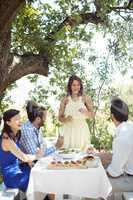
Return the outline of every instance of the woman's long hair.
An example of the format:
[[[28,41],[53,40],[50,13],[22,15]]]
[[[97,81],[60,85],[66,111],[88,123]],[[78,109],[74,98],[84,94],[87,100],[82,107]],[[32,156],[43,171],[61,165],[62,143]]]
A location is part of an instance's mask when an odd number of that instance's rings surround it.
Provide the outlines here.
[[[78,96],[82,96],[83,94],[83,85],[81,80],[78,76],[74,75],[72,75],[69,79],[67,87],[67,96],[71,95],[70,96],[72,95],[72,91],[71,87],[74,80],[78,81],[80,85],[80,90],[78,94]]]
[[[21,112],[18,110],[12,109],[8,109],[10,110],[5,111],[3,115],[3,118],[4,124],[1,136],[4,137],[4,133],[6,133],[10,139],[13,139],[15,141],[20,139],[21,135],[21,132],[20,129],[16,135],[15,137],[11,128],[7,123],[7,121],[10,121],[12,117],[13,117],[19,114]]]

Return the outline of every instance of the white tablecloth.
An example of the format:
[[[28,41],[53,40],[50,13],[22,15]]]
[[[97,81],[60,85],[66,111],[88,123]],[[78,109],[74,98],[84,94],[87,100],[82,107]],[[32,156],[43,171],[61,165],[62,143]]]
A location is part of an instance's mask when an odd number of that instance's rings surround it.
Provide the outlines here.
[[[36,163],[36,165],[32,168],[30,178],[27,192],[27,196],[28,200],[36,200],[34,196],[34,193],[40,191],[38,192],[46,193],[67,194],[77,196],[93,198],[97,198],[101,197],[105,199],[106,199],[109,194],[110,193],[112,188],[105,171],[101,164],[101,162],[98,168],[78,169],[69,169],[55,170],[47,169],[46,166],[46,159],[44,158],[42,159]]]

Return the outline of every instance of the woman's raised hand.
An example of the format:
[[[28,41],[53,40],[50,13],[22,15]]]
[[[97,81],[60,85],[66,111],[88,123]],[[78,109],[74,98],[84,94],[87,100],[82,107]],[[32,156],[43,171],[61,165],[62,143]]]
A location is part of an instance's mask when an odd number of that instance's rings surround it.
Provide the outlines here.
[[[80,112],[85,115],[89,114],[88,113],[88,110],[85,108],[80,108],[79,111]]]

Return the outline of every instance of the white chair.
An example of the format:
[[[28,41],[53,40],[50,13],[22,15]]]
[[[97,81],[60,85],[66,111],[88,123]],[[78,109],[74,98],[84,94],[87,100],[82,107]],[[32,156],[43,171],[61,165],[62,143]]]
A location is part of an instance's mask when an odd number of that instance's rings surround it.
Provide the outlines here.
[[[123,192],[122,196],[124,200],[133,200],[133,192]]]
[[[18,194],[19,190],[18,189],[8,188],[4,185],[4,184],[3,182],[0,186],[0,200],[14,200],[15,196]]]

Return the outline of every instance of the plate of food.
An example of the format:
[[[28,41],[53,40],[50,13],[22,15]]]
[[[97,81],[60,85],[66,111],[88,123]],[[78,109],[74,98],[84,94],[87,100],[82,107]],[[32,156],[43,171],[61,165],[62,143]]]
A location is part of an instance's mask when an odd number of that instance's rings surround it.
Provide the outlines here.
[[[77,157],[80,153],[80,150],[78,149],[62,149],[58,151],[59,158],[60,157],[64,159],[73,159]]]

